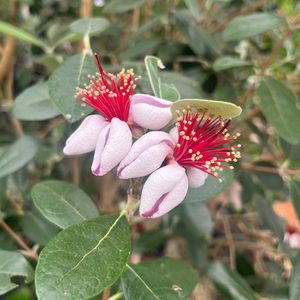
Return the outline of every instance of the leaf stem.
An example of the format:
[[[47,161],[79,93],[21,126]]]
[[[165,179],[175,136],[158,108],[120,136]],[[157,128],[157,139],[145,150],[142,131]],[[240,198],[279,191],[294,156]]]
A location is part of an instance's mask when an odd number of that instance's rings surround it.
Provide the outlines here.
[[[123,292],[119,292],[121,293],[117,293],[109,298],[108,300],[116,300],[120,298],[123,294]]]

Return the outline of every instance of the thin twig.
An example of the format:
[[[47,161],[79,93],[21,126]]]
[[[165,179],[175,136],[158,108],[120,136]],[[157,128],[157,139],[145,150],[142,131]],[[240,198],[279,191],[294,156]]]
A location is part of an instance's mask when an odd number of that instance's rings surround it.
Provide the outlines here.
[[[75,186],[79,187],[80,185],[80,172],[82,161],[81,157],[78,156],[73,158],[73,174],[72,182]]]
[[[108,300],[110,295],[111,289],[111,287],[108,288],[103,291],[103,293],[102,300]]]
[[[21,205],[18,204],[10,194],[7,190],[6,195],[6,197],[11,203],[20,213],[20,214],[24,215],[24,211]]]
[[[51,121],[51,123],[50,123],[41,131],[37,133],[37,136],[40,138],[45,138],[52,129],[58,125],[62,124],[62,123],[66,122],[66,121],[65,117],[60,117],[58,118],[57,118]]]
[[[32,251],[18,235],[7,225],[5,221],[1,220],[0,223],[0,224],[7,233],[18,243],[20,247],[21,247],[28,252],[28,255],[34,259],[36,261],[38,261],[38,255]]]
[[[232,270],[234,270],[236,269],[235,258],[235,251],[234,240],[233,240],[230,228],[229,222],[227,216],[224,216],[222,219],[223,222],[225,235],[227,243],[229,247],[230,259],[230,266]]]
[[[281,169],[269,167],[260,166],[251,164],[250,163],[242,162],[241,164],[241,168],[249,170],[264,172],[270,173],[274,173],[278,174],[283,173],[290,175],[300,175],[300,170],[299,170]]]
[[[272,52],[268,59],[263,66],[261,70],[250,87],[242,97],[240,98],[239,103],[240,106],[243,107],[249,96],[254,90],[257,82],[264,74],[266,70],[277,54],[278,52],[281,48],[285,41],[288,37],[293,31],[300,18],[300,12],[299,12],[292,22],[289,28],[285,33],[277,45]]]

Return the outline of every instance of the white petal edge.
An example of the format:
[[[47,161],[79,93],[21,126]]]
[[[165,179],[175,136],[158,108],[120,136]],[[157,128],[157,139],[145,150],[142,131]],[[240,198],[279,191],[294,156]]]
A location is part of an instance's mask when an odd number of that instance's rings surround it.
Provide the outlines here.
[[[190,187],[195,188],[197,188],[203,185],[208,175],[207,173],[200,170],[196,168],[192,167],[188,167],[187,170],[188,183]]]
[[[187,192],[188,188],[188,181],[187,177],[185,173],[185,169],[181,167],[177,164],[171,164],[173,165],[168,165],[157,170],[153,173],[150,176],[147,180],[142,191],[140,211],[140,215],[149,218],[155,218],[159,217],[168,212],[182,202]]]
[[[105,120],[102,116],[98,115],[93,115],[85,118],[75,132],[70,136],[66,142],[66,145],[63,150],[64,154],[69,155],[77,155],[87,153],[91,151],[95,150],[96,145],[98,137],[100,133],[109,123],[109,122]]]

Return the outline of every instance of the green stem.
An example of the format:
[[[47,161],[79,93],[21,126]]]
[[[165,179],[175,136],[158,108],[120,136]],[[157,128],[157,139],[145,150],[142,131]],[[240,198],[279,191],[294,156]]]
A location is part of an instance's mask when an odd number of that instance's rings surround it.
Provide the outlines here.
[[[110,297],[108,300],[116,300],[120,298],[123,294],[123,292],[119,292],[121,293],[118,293]]]

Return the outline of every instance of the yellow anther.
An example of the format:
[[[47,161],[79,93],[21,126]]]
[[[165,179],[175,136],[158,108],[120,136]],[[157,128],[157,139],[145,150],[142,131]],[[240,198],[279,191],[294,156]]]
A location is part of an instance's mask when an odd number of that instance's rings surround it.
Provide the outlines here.
[[[197,140],[198,139],[194,137],[193,140],[194,141],[196,142]]]
[[[222,179],[219,179],[220,184],[222,181]]]
[[[234,169],[234,167],[232,166],[228,167],[231,169]]]
[[[188,152],[191,153],[193,152],[192,149],[189,149]]]
[[[218,173],[216,172],[213,174],[216,176],[218,176]]]
[[[200,155],[200,151],[197,151],[196,154],[199,155]]]
[[[177,147],[181,147],[181,146],[178,142]]]

